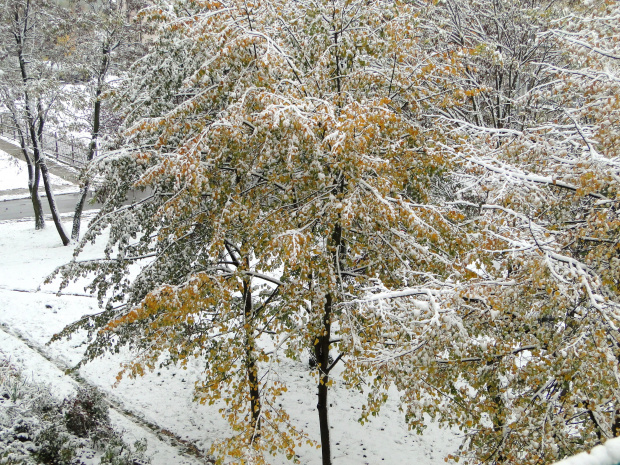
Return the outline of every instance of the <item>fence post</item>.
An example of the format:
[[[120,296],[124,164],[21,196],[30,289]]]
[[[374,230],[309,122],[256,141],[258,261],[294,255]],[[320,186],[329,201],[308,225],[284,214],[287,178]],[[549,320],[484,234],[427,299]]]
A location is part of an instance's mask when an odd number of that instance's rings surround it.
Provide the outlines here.
[[[57,132],[54,133],[55,137],[55,150],[56,158],[58,161],[59,157],[59,152],[58,139]]]
[[[71,141],[71,156],[72,164],[74,164],[74,140],[72,136]]]

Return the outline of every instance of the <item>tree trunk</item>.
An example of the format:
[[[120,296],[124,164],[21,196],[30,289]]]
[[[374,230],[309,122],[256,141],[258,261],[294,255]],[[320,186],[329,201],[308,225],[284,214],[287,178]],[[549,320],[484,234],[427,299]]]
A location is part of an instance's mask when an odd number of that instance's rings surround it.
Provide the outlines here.
[[[314,347],[317,364],[319,368],[318,399],[317,408],[319,416],[320,433],[322,456],[322,465],[331,465],[331,448],[328,415],[328,394],[329,368],[329,352],[331,333],[332,293],[327,293],[326,298],[323,315],[322,334],[317,337],[318,340]]]
[[[39,158],[38,165],[40,165],[42,177],[43,177],[44,185],[50,209],[55,226],[63,244],[65,246],[70,243],[70,239],[66,234],[64,230],[56,204],[53,195],[49,178],[49,173],[44,159]]]
[[[96,149],[100,127],[101,100],[100,100],[107,71],[109,65],[111,48],[108,44],[104,43],[102,53],[102,58],[101,67],[99,71],[97,87],[95,91],[95,100],[93,112],[93,126],[86,163],[88,163],[93,160]],[[90,179],[86,178],[81,189],[81,194],[76,206],[73,219],[73,224],[71,237],[74,241],[78,241],[80,235],[81,217],[87,196],[90,183]]]
[[[26,161],[28,173],[28,187],[30,196],[33,206],[35,221],[35,229],[39,230],[44,228],[44,219],[42,205],[38,191],[40,180],[40,169],[34,162],[27,149],[27,135],[25,135],[19,123],[17,115],[17,110],[9,99],[4,103],[8,107],[12,122],[14,126],[14,137],[17,137],[24,160]]]
[[[43,211],[40,197],[38,191],[40,179],[40,170],[39,166],[35,166],[33,170],[29,164],[28,168],[29,174],[29,179],[28,183],[31,200],[33,205],[33,209],[35,218],[35,230],[39,230],[43,229],[45,225]]]
[[[63,229],[53,196],[49,179],[49,175],[40,143],[42,139],[42,134],[44,121],[43,113],[40,107],[40,101],[37,107],[38,110],[36,119],[31,104],[32,104],[28,90],[29,78],[26,66],[26,61],[23,50],[24,46],[24,38],[22,31],[28,31],[28,19],[30,4],[28,0],[25,6],[24,17],[25,19],[23,28],[15,36],[17,47],[17,52],[21,75],[22,83],[24,87],[24,108],[26,117],[27,125],[31,139],[35,169],[39,169],[43,179],[49,205],[56,228],[64,245],[68,245],[70,241]],[[15,24],[19,26],[19,10],[16,8],[13,12]],[[38,194],[38,177],[35,173],[35,178],[32,192]]]
[[[250,281],[243,281],[243,287],[244,309],[244,318],[246,337],[246,342],[245,346],[246,354],[246,367],[249,386],[251,418],[251,427],[255,430],[252,439],[252,443],[260,438],[260,418],[261,408],[259,384],[255,353],[255,344],[253,330],[253,311],[251,289]]]
[[[319,368],[318,399],[317,408],[319,416],[319,420],[322,456],[322,465],[331,465],[331,449],[330,434],[328,414],[328,393],[329,373],[339,358],[334,363],[330,365],[329,358],[331,335],[331,322],[333,310],[333,295],[329,291],[325,296],[325,301],[322,318],[321,332],[316,338],[316,342],[314,347],[317,364]],[[338,222],[335,226],[330,238],[329,243],[333,260],[333,265],[335,270],[340,270],[340,260],[345,256],[345,248],[343,238],[343,231],[341,226]],[[341,185],[341,192],[344,186]]]
[[[21,150],[27,164],[28,174],[28,186],[33,208],[35,219],[35,230],[39,230],[44,228],[44,218],[42,206],[38,190],[39,190],[40,176],[41,174],[39,165],[34,163],[27,150],[25,138],[23,132],[18,125],[17,120],[14,116],[14,123],[16,126],[18,133]]]
[[[80,196],[76,205],[74,212],[73,223],[72,228],[71,239],[77,242],[79,240],[81,223],[81,217],[89,189],[90,181],[86,179],[80,191]]]
[[[40,169],[49,206],[55,226],[64,246],[68,245],[70,241],[64,230],[54,198],[49,177],[49,172],[45,162],[45,158],[42,149],[42,138],[43,126],[42,115],[38,119],[38,127],[35,131],[35,122],[27,108],[27,113],[29,117],[29,127],[32,140],[34,160],[36,166]],[[38,111],[39,115],[41,115],[41,111]]]

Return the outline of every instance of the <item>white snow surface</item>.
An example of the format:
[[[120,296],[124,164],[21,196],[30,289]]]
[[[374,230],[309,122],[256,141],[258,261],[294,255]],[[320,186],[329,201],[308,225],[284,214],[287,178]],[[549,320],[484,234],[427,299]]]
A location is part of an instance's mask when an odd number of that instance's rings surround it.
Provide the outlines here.
[[[564,459],[556,463],[555,465],[620,465],[620,438],[615,438],[609,440],[602,445],[596,446],[589,452],[583,452],[574,456]]]
[[[73,284],[57,296],[57,284],[42,284],[48,274],[72,258],[73,247],[63,247],[53,226],[37,232],[30,221],[0,222],[0,345],[5,353],[11,353],[11,359],[36,381],[48,383],[62,396],[74,390],[74,381],[66,376],[57,366],[73,366],[79,361],[85,348],[85,334],[76,334],[70,339],[46,345],[53,334],[85,314],[99,311],[96,299],[86,294],[83,282]],[[366,396],[347,389],[339,383],[336,372],[336,382],[329,394],[333,461],[334,465],[392,464],[438,465],[444,463],[444,456],[456,452],[461,441],[456,432],[442,429],[432,422],[422,436],[409,431],[399,408],[398,394],[395,390],[377,418],[363,426],[358,421]],[[193,402],[193,382],[200,377],[201,365],[197,360],[185,370],[173,367],[160,369],[134,380],[124,379],[117,387],[113,387],[120,363],[131,359],[127,350],[87,364],[80,371],[80,375],[133,413],[193,443],[202,450],[208,450],[213,440],[229,436],[229,427],[218,411],[220,405],[206,406]],[[302,428],[314,439],[319,440],[318,416],[316,410],[316,381],[311,375],[306,361],[301,362],[284,359],[281,364],[279,376],[289,387],[283,401],[295,425]],[[154,435],[115,413],[112,420],[132,438],[147,437],[154,464],[168,465],[198,463],[195,459],[178,455],[172,447],[159,441]],[[305,446],[297,450],[302,464],[321,464],[320,450]],[[105,240],[101,240],[84,252],[82,259],[102,256]],[[20,336],[58,362],[53,364],[25,345],[15,335]],[[269,464],[280,465],[291,463],[285,457],[268,458]]]
[[[0,190],[7,190],[23,188],[27,188],[28,174],[25,162],[9,155],[4,152],[0,151],[0,172],[2,175],[0,178]]]
[[[44,286],[43,290],[36,292],[36,289],[53,269],[71,258],[72,247],[63,247],[53,226],[36,232],[31,222],[0,222],[0,247],[9,247],[3,251],[0,269],[0,345],[4,354],[10,354],[10,360],[33,382],[50,385],[52,392],[61,399],[75,392],[77,385],[73,379],[65,374],[62,368],[71,366],[77,362],[84,347],[78,338],[48,347],[44,345],[52,334],[60,329],[71,320],[85,313],[96,311],[96,300],[89,296],[71,295],[56,296],[51,286]],[[150,431],[137,425],[119,412],[110,410],[111,423],[130,445],[139,439],[146,438],[153,465],[167,465],[171,464],[196,465],[200,461],[181,455],[175,448],[160,440]],[[13,335],[17,334],[35,347],[53,357],[58,363],[52,363]],[[24,241],[23,246],[15,248],[20,241]],[[130,400],[127,407],[132,410]]]
[[[0,150],[0,191],[20,189],[28,189],[28,174],[27,165],[25,161],[14,157]],[[55,194],[71,192],[78,192],[79,190],[76,185],[53,174],[50,174],[50,180],[54,189]],[[6,200],[23,197],[23,195],[0,195],[0,200]],[[44,194],[43,183],[41,180],[41,194]]]

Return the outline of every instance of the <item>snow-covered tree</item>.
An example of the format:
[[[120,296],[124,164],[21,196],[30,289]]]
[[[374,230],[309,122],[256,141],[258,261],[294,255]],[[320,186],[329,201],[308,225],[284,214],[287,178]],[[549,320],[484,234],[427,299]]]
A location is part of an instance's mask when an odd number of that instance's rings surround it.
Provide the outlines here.
[[[8,111],[17,130],[20,144],[28,166],[29,180],[28,184],[35,214],[35,227],[40,230],[44,225],[42,208],[38,192],[39,184],[42,177],[48,202],[56,228],[64,245],[69,244],[69,239],[64,230],[55,203],[43,150],[43,131],[53,106],[58,103],[60,88],[59,65],[63,55],[67,51],[62,41],[64,21],[55,2],[22,0],[5,0],[2,4],[0,14],[0,37],[2,54],[0,58],[0,91],[2,95],[3,105]]]
[[[344,381],[355,388],[387,359],[423,351],[424,340],[452,316],[446,303],[458,293],[459,279],[478,278],[467,269],[478,240],[462,222],[465,208],[445,204],[439,180],[454,162],[440,146],[446,140],[442,124],[430,125],[424,115],[462,104],[464,94],[452,84],[464,51],[459,46],[443,45],[432,26],[433,5],[356,1],[294,2],[286,0],[250,2],[162,2],[144,12],[143,18],[158,25],[156,47],[131,70],[135,77],[120,96],[127,103],[125,133],[104,163],[106,204],[82,240],[89,241],[105,228],[111,228],[106,259],[69,264],[63,271],[66,277],[96,272],[92,287],[102,299],[113,294],[104,313],[79,324],[101,328],[86,357],[92,358],[123,344],[145,350],[125,369],[135,376],[165,359],[183,364],[190,357],[207,357],[203,380],[197,386],[197,398],[206,403],[224,399],[232,408],[224,410],[235,436],[214,448],[236,457],[282,452],[294,458],[294,448],[305,436],[274,400],[287,389],[277,378],[277,361],[282,355],[299,359],[309,348],[315,353],[323,464],[331,463],[327,399],[331,370],[340,361],[346,362]],[[148,187],[153,194],[135,205],[120,207],[130,185]],[[127,277],[128,266],[149,259],[135,279]]]
[[[123,75],[137,57],[144,53],[144,46],[139,42],[140,26],[133,21],[133,11],[140,2],[118,2],[114,1],[102,2],[97,1],[81,4],[79,16],[72,25],[68,36],[75,46],[72,52],[72,67],[76,69],[84,85],[78,87],[73,105],[89,109],[83,116],[82,126],[87,128],[90,135],[85,161],[89,164],[93,159],[103,136],[113,134],[118,128],[118,120],[112,108],[112,99],[107,100],[108,105],[104,105],[105,94],[113,92],[116,83],[122,80]],[[82,173],[81,191],[74,213],[71,238],[75,241],[79,240],[82,213],[91,185],[90,172],[87,167],[86,172]],[[76,126],[80,126],[80,119],[72,122]]]
[[[127,344],[140,354],[124,370],[135,376],[163,362],[185,363],[193,356],[207,360],[195,394],[200,401],[229,403],[222,410],[232,425],[231,438],[213,449],[233,456],[264,460],[264,454],[282,452],[294,458],[294,447],[307,438],[278,405],[287,388],[277,377],[280,356],[297,358],[309,348],[315,356],[323,464],[330,463],[327,398],[333,366],[344,362],[343,382],[355,388],[366,382],[371,387],[363,421],[377,412],[391,383],[400,388],[405,413],[413,428],[424,428],[425,413],[467,432],[461,455],[473,463],[547,463],[620,434],[618,415],[618,161],[618,2],[471,0],[411,3],[394,1],[159,1],[142,15],[156,30],[156,47],[131,69],[134,76],[117,96],[125,102],[124,131],[101,165],[107,179],[99,197],[107,202],[85,236],[83,244],[110,228],[106,259],[74,262],[62,270],[65,280],[94,272],[92,286],[107,308],[67,329],[88,326],[96,335],[86,359]],[[121,206],[131,185],[150,189],[148,197],[132,205]]]
[[[470,268],[488,280],[488,286],[464,291],[456,304],[463,330],[446,339],[445,332],[436,334],[434,357],[421,368],[415,359],[400,358],[389,373],[404,392],[413,424],[420,425],[424,411],[464,430],[468,436],[461,453],[473,463],[549,463],[620,434],[618,407],[618,245],[618,70],[619,11],[618,2],[591,2],[586,5],[573,2],[458,2],[461,11],[474,5],[482,18],[491,14],[493,20],[471,37],[486,43],[481,31],[506,34],[516,22],[504,12],[519,7],[518,18],[539,18],[522,27],[516,51],[531,49],[535,60],[520,66],[517,53],[493,38],[493,64],[479,67],[478,76],[513,76],[512,82],[528,82],[524,87],[481,85],[469,112],[440,115],[455,124],[453,139],[443,147],[464,162],[448,184],[453,193],[452,204],[468,206],[480,227],[495,240],[486,247],[494,253],[473,262]],[[477,46],[483,60],[489,52]]]

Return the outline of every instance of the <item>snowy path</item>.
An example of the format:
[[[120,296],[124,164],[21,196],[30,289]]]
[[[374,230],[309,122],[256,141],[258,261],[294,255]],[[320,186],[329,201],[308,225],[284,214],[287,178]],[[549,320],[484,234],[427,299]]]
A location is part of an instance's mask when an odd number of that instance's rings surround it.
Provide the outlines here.
[[[48,165],[48,169],[50,173],[61,178],[70,183],[74,184],[78,182],[79,174],[78,170],[58,162],[52,158],[46,157],[46,164]],[[25,163],[24,157],[18,144],[11,140],[4,137],[0,137],[0,150],[16,158]]]
[[[228,437],[232,433],[219,411],[220,405],[202,405],[194,401],[194,381],[201,378],[204,367],[201,359],[191,360],[186,370],[174,367],[161,367],[139,379],[124,379],[117,387],[113,387],[120,364],[132,358],[128,351],[108,355],[83,366],[73,378],[64,373],[65,367],[74,367],[81,358],[86,347],[86,333],[80,331],[70,339],[46,344],[54,334],[84,315],[100,311],[94,298],[84,292],[85,281],[72,284],[59,296],[57,284],[42,284],[45,277],[59,265],[71,261],[72,247],[62,247],[53,228],[35,231],[29,221],[0,222],[0,328],[0,347],[38,381],[49,383],[60,393],[85,381],[101,390],[113,404],[113,420],[136,436],[149,435],[149,451],[158,450],[153,459],[154,464],[168,465],[205,463],[204,459],[197,459],[180,453],[190,444],[201,450],[208,450],[213,441]],[[358,421],[366,396],[346,388],[336,377],[330,395],[334,465],[394,464],[441,465],[445,456],[456,451],[461,439],[455,431],[443,430],[431,422],[422,436],[409,432],[399,407],[398,393],[394,392],[382,410],[381,415],[364,427]],[[291,420],[313,438],[319,437],[316,409],[316,381],[309,372],[307,361],[283,359],[277,376],[290,387],[282,402],[291,415]],[[320,465],[320,454],[313,448],[305,446],[297,450],[301,464]],[[102,256],[106,238],[85,249],[83,259]],[[269,457],[269,465],[284,465],[290,463],[284,456]],[[168,442],[172,435],[177,442]],[[15,336],[27,341],[29,346]]]
[[[130,444],[138,440],[146,439],[148,447],[147,453],[151,456],[153,465],[164,465],[173,464],[192,465],[208,463],[213,463],[194,446],[171,432],[143,419],[126,409],[117,401],[106,395],[106,400],[110,409],[110,417],[112,424],[116,430],[122,432],[125,440]],[[37,344],[24,338],[17,332],[2,324],[0,328],[0,345],[6,353],[10,353],[14,357],[11,361],[36,383],[51,385],[52,391],[61,398],[74,394],[78,386],[89,387],[95,387],[74,371],[70,371],[66,365],[46,354],[45,350]]]

